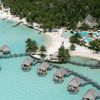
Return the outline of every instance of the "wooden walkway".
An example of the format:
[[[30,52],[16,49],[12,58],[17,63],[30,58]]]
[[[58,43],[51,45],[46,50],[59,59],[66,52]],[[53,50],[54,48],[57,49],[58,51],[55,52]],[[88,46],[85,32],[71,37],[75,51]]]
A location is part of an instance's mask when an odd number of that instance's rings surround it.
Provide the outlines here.
[[[68,62],[68,63],[76,65],[81,66],[89,67],[94,69],[95,68],[100,68],[100,64],[92,64],[82,63],[71,61]]]
[[[14,58],[19,57],[28,56],[28,53],[21,53],[19,54],[13,54],[0,56],[0,60],[1,59]]]
[[[95,87],[99,90],[100,90],[100,85],[96,82],[91,79],[90,79],[87,77],[83,76],[83,75],[73,71],[68,69],[69,68],[65,68],[66,70],[72,73],[72,75],[74,75],[84,80],[85,81],[87,82],[82,85],[84,86],[90,84]],[[61,68],[61,66],[55,65],[52,67],[59,69],[57,68]]]
[[[100,64],[99,63],[97,64],[90,64],[77,62],[71,61],[70,61],[65,64],[69,63],[74,65],[81,66],[89,67],[93,69],[97,69],[100,68]],[[58,62],[47,60],[44,59],[44,61],[55,64],[58,64],[56,63],[60,64]],[[39,60],[42,60],[39,58],[37,58],[29,54],[32,58]]]

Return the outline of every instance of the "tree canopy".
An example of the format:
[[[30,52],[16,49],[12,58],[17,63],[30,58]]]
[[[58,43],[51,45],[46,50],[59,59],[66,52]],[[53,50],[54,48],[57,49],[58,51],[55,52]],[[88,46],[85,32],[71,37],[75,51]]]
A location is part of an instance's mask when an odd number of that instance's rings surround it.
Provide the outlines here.
[[[58,56],[60,64],[61,63],[65,63],[69,61],[70,60],[70,56],[69,49],[65,49],[65,48],[62,44],[58,51]]]
[[[63,27],[61,26],[72,28],[76,27],[76,23],[77,24],[79,20],[83,20],[88,14],[91,14],[95,19],[96,17],[97,22],[100,23],[100,0],[1,0],[3,1],[5,6],[11,8],[11,13],[21,17],[26,17],[27,21],[32,22],[42,23],[44,29],[45,28],[54,28]]]
[[[92,41],[89,43],[92,49],[98,52],[100,52],[100,40],[96,39],[97,40]]]

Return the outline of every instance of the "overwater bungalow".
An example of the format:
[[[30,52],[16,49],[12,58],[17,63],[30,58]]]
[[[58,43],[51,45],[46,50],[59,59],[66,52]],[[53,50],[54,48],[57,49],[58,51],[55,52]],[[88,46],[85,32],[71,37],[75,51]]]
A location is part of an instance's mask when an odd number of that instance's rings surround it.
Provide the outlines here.
[[[31,68],[33,63],[33,59],[31,58],[27,58],[23,61],[22,66],[23,71],[29,71]]]
[[[38,75],[43,76],[44,76],[48,73],[47,72],[51,66],[50,65],[48,62],[43,62],[38,70]]]
[[[64,81],[64,76],[70,73],[66,70],[67,69],[61,68],[59,69],[58,69],[54,75],[53,79],[56,83],[60,83]]]
[[[6,45],[5,45],[1,47],[0,50],[3,54],[10,54],[10,48]]]
[[[82,99],[83,100],[96,100],[97,95],[98,97],[98,92],[93,89],[89,89],[85,94]]]
[[[71,93],[75,93],[79,92],[80,86],[83,82],[83,79],[79,78],[80,77],[76,77],[72,79],[69,83],[68,87],[68,91]]]

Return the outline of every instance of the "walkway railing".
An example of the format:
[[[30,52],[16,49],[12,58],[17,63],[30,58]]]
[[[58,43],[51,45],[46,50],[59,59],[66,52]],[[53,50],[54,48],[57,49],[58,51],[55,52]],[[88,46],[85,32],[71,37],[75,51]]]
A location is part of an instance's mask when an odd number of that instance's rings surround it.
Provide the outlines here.
[[[70,72],[74,75],[82,79],[88,83],[82,85],[85,85],[83,86],[90,84],[95,87],[99,90],[100,90],[100,85],[96,82],[91,79],[90,79],[87,77],[83,76],[83,75],[73,71],[68,69],[69,68],[65,68],[66,70]],[[61,68],[61,66],[55,65],[53,66],[58,69],[59,68]]]
[[[28,56],[28,53],[22,53],[18,54],[13,54],[0,56],[0,59],[13,58],[19,57]]]
[[[71,61],[68,62],[68,63],[80,66],[84,66],[92,68],[100,68],[100,64],[90,64],[77,62]]]
[[[68,62],[68,63],[76,65],[81,66],[89,67],[93,69],[98,68],[100,68],[100,64],[99,63],[97,64],[88,64],[84,62],[84,63],[77,62],[71,61]],[[55,64],[59,63],[58,64],[60,63],[56,61],[46,60],[45,59],[43,60],[51,63],[57,63]],[[39,58],[37,58],[30,54],[29,55],[33,58],[38,60],[42,60]]]

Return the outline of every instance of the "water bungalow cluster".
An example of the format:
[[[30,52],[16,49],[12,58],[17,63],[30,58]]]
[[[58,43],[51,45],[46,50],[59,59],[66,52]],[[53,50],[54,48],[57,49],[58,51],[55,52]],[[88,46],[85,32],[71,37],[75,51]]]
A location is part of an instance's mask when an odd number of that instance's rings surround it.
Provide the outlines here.
[[[72,70],[67,69],[62,66],[60,66],[59,61],[58,55],[57,53],[53,54],[52,53],[48,55],[48,58],[42,58],[44,59],[34,57],[35,53],[31,55],[31,54],[27,52],[18,54],[12,54],[12,53],[9,46],[7,45],[2,45],[4,46],[0,47],[0,59],[13,58],[26,56],[26,60],[25,58],[21,65],[21,69],[25,72],[26,72],[30,71],[35,64],[40,63],[39,69],[38,67],[37,70],[37,75],[42,78],[43,77],[44,77],[53,69],[55,69],[56,70],[52,76],[52,80],[56,85],[59,84],[63,83],[65,79],[66,79],[71,76],[75,76],[69,82],[66,87],[66,92],[67,90],[70,94],[71,96],[72,94],[74,95],[79,93],[81,89],[81,87],[84,87],[88,85],[92,85],[94,87],[89,89],[88,89],[83,96],[83,97],[80,98],[83,100],[93,100],[100,99],[100,93],[96,91],[99,90],[100,92],[100,84],[99,84],[91,79],[90,79],[87,77]],[[74,35],[72,36],[79,34],[81,38],[80,39],[80,43],[81,41],[84,45],[82,46],[85,46],[89,48],[91,47],[89,39],[94,40],[100,40],[100,30],[95,30],[94,26],[95,27],[98,26],[98,23],[97,23],[95,18],[92,17],[90,13],[86,16],[86,18],[81,21],[78,22],[75,30],[69,28],[69,27],[64,27],[62,28],[57,26],[56,28],[54,27],[50,29],[48,27],[44,27],[44,29],[43,30],[43,26],[41,23],[39,24],[35,22],[27,22],[25,18],[20,19],[18,16],[19,22],[11,27],[16,27],[22,23],[23,24],[29,27],[39,31],[40,32],[45,32],[43,31],[50,32],[57,32],[57,35],[64,39],[66,38],[63,35],[65,32],[70,31],[71,35]],[[67,63],[74,64],[74,65],[83,66],[87,67],[88,66],[91,68],[100,68],[100,62],[96,64],[91,64],[81,63],[73,61],[68,60]],[[7,19],[8,17],[9,19],[8,14],[10,17],[13,16],[10,12],[10,8],[5,8],[0,0],[0,10],[1,8],[0,14],[2,14],[2,13],[6,15],[7,16],[3,18],[2,21]],[[86,35],[82,35],[81,33],[81,29],[83,26],[84,25],[88,25],[88,30]],[[64,42],[66,41],[62,41],[62,44],[66,43]],[[100,52],[100,48],[96,51]],[[66,24],[67,23],[62,23],[62,25]],[[68,25],[71,23],[67,22]],[[57,16],[59,17],[60,15],[58,14]],[[67,39],[70,41],[70,38]],[[30,14],[28,15],[31,15],[31,11]],[[39,18],[42,19],[42,18],[43,17]],[[70,44],[72,43],[70,42],[69,42]],[[36,16],[31,16],[34,17]],[[1,71],[1,66],[0,69]],[[33,21],[32,19],[31,21]],[[68,30],[66,29],[68,28]],[[94,33],[95,31],[95,35]],[[58,22],[59,24],[59,21]],[[32,44],[31,45],[32,47]]]
[[[74,75],[75,77],[71,80],[70,81],[68,85],[67,90],[70,92],[68,93],[75,94],[79,92],[81,87],[91,84],[92,85],[99,90],[100,90],[100,85],[99,85],[95,82],[93,80],[89,79],[86,77],[82,76],[82,75],[70,70],[65,68],[58,65],[56,65],[53,63],[47,62],[43,60],[41,61],[38,60],[36,63],[41,63],[40,67],[37,69],[37,73],[39,76],[43,76],[42,77],[47,75],[48,71],[52,70],[54,67],[56,70],[56,71],[53,76],[53,79],[54,83],[59,84],[61,84],[64,80],[64,78],[71,76],[69,75]],[[96,89],[92,88],[94,89],[89,89],[84,95],[82,98],[82,100],[97,100],[95,99],[100,98],[100,96],[98,92],[96,90]],[[29,71],[31,69],[32,65],[34,62],[34,58],[28,58],[24,60],[22,64],[22,70],[25,71]]]

